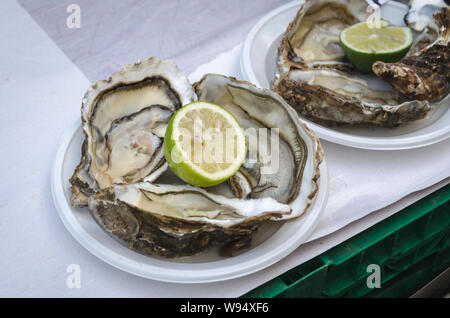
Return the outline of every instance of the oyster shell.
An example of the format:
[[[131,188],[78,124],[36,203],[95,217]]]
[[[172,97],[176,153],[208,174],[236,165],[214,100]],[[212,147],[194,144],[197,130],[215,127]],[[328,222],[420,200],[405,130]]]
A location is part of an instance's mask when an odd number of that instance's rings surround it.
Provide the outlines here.
[[[317,172],[314,168],[316,159],[315,155],[320,156],[321,148],[315,136],[302,124],[294,110],[288,106],[280,96],[268,90],[261,90],[249,83],[216,74],[209,74],[193,85],[200,100],[204,100],[220,105],[230,112],[235,116],[246,133],[249,140],[248,144],[249,152],[258,155],[253,162],[246,161],[240,171],[243,176],[251,176],[256,177],[253,181],[254,185],[249,197],[258,198],[271,197],[282,203],[292,203],[299,195],[303,197],[305,205],[295,210],[301,213],[307,206],[307,197],[311,192],[315,192],[315,184],[309,184]],[[271,149],[272,139],[277,142],[276,149]],[[261,145],[261,141],[267,143],[266,147]],[[274,162],[273,158],[277,158],[278,162]],[[304,191],[300,191],[301,185]],[[266,134],[261,136],[260,132]]]
[[[278,95],[268,90],[259,89],[247,82],[216,74],[209,74],[193,85],[199,100],[217,103],[229,111],[237,118],[244,130],[257,131],[261,128],[269,128],[269,140],[278,139],[278,144],[273,144],[257,134],[256,145],[265,143],[264,147],[256,147],[255,161],[246,163],[239,173],[238,181],[243,181],[246,176],[253,176],[251,186],[243,190],[242,183],[232,186],[225,183],[208,190],[184,184],[178,179],[171,179],[171,172],[167,171],[153,183],[145,182],[112,185],[90,196],[89,201],[89,208],[97,221],[104,229],[129,247],[145,254],[173,257],[195,254],[212,245],[220,246],[222,253],[229,255],[249,244],[253,235],[260,225],[268,221],[286,220],[300,216],[308,209],[317,191],[319,174],[319,165],[322,160],[323,152],[317,137],[301,123],[295,111]],[[274,170],[269,170],[277,159],[280,161]],[[245,196],[240,195],[239,191],[247,191]]]
[[[367,3],[363,0],[340,1],[336,0],[320,0],[316,1],[306,0],[299,10],[295,18],[289,25],[279,47],[277,63],[279,72],[275,77],[272,83],[273,88],[301,115],[318,123],[329,125],[343,124],[350,125],[364,125],[369,124],[388,127],[393,127],[403,123],[423,118],[431,109],[428,101],[408,100],[403,96],[392,90],[390,86],[373,76],[359,73],[344,58],[344,54],[339,44],[339,33],[345,28],[367,18]],[[316,38],[322,45],[313,44]]]
[[[346,61],[344,53],[339,43],[339,36],[341,31],[350,26],[367,18],[367,3],[363,0],[306,0],[297,13],[293,21],[289,24],[279,46],[277,65],[281,74],[285,74],[294,69],[306,70],[320,68],[318,69],[329,68],[335,70],[351,71],[355,68]]]
[[[397,63],[385,63],[380,61],[373,64],[372,68],[374,72],[378,77],[391,84],[395,89],[411,99],[426,100],[433,102],[440,100],[449,94],[450,90],[450,19],[450,8],[442,8],[441,11],[434,15],[435,28],[439,34],[434,42],[412,54],[407,56]]]
[[[126,185],[116,185],[100,191],[89,198],[89,207],[94,217],[100,226],[129,247],[145,254],[173,257],[195,254],[214,244],[221,246],[222,250],[228,252],[235,249],[234,245],[250,241],[252,235],[262,222],[292,211],[289,205],[279,203],[271,198],[252,200],[243,200],[210,193],[200,188],[184,185],[177,185],[142,183]]]
[[[274,89],[301,115],[318,123],[332,126],[337,124],[356,125],[372,124],[387,127],[394,127],[407,122],[423,118],[432,109],[427,101],[408,101],[396,105],[396,95],[389,91],[372,90],[366,82],[356,77],[352,77],[329,70],[311,71],[292,70],[288,74],[279,76],[274,79]]]
[[[80,163],[76,169],[70,181],[72,185],[71,194],[72,205],[78,207],[86,206],[88,197],[96,191],[107,187],[115,183],[126,183],[135,182],[145,179],[152,181],[167,168],[164,159],[164,151],[162,146],[165,130],[173,112],[183,105],[196,100],[196,96],[188,80],[172,61],[162,61],[157,58],[153,58],[124,67],[122,71],[114,74],[107,80],[98,81],[90,87],[83,99],[81,112],[83,132],[85,136]]]

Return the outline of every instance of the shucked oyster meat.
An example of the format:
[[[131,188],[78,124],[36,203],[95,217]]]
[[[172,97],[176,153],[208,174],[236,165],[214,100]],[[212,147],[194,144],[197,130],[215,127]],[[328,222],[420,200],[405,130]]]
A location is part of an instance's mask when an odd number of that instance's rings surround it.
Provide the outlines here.
[[[86,137],[82,149],[82,158],[70,181],[72,185],[71,201],[73,205],[79,207],[86,206],[88,197],[96,191],[107,187],[115,183],[126,183],[135,182],[146,179],[153,180],[167,168],[164,160],[163,139],[166,127],[173,113],[183,105],[196,100],[196,96],[188,80],[172,61],[162,61],[155,57],[151,59],[126,66],[122,71],[114,74],[107,80],[98,81],[90,87],[83,99],[81,111],[83,132]]]
[[[276,75],[272,84],[274,89],[293,107],[303,116],[316,122],[329,125],[343,124],[350,125],[364,125],[369,124],[388,127],[394,127],[407,122],[422,119],[432,108],[429,103],[431,99],[417,99],[395,90],[388,84],[374,76],[359,73],[354,68],[345,58],[339,43],[339,33],[345,28],[359,22],[367,20],[368,13],[366,0],[306,0],[299,10],[295,18],[289,25],[282,39],[278,52],[277,62],[279,74]],[[319,41],[321,45],[312,46],[313,40]]]
[[[286,220],[300,216],[308,209],[318,189],[319,165],[322,160],[322,149],[316,136],[301,123],[295,111],[278,95],[268,90],[259,89],[249,83],[216,74],[209,74],[193,85],[198,99],[219,104],[234,115],[248,134],[248,138],[256,138],[256,144],[262,144],[248,153],[256,160],[246,162],[233,181],[212,188],[204,189],[188,185],[173,176],[169,169],[153,182],[139,182],[123,184],[115,184],[98,191],[89,197],[89,208],[98,224],[104,229],[129,247],[145,254],[172,257],[196,254],[213,245],[219,246],[222,253],[229,255],[247,245],[258,228],[265,222]],[[258,131],[263,131],[270,136],[261,135]],[[251,183],[247,178],[251,174]]]
[[[306,0],[297,13],[294,19],[288,26],[286,32],[281,41],[278,53],[277,65],[281,74],[285,74],[294,69],[301,69],[301,70],[330,68],[328,69],[348,71],[353,70],[353,66],[345,60],[345,56],[343,51],[339,44],[339,36],[341,31],[350,26],[367,18],[367,3],[363,0],[336,0],[332,1],[328,0]]]

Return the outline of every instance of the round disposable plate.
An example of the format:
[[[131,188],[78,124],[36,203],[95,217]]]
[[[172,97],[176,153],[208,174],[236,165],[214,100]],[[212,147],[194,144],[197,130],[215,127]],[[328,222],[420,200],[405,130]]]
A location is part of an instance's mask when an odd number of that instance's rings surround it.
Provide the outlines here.
[[[382,150],[392,150],[416,148],[432,144],[450,138],[450,98],[446,98],[424,119],[402,125],[396,128],[366,127],[328,127],[317,124],[301,117],[307,124],[321,139],[348,146],[367,149]],[[276,71],[277,50],[287,26],[294,17],[304,0],[289,3],[272,11],[262,18],[252,29],[244,42],[241,58],[241,71],[246,80],[262,88],[269,88]],[[388,20],[394,25],[404,25],[403,17],[408,10],[408,6],[391,0],[382,6],[381,17]]]
[[[106,233],[94,220],[87,208],[73,208],[70,203],[70,188],[69,179],[80,159],[80,151],[83,140],[83,136],[80,123],[78,120],[64,135],[59,147],[52,170],[51,181],[53,199],[58,213],[65,226],[78,242],[93,254],[109,264],[127,272],[143,277],[162,281],[184,283],[200,283],[226,280],[254,273],[273,264],[289,254],[307,239],[317,224],[325,204],[327,195],[327,171],[325,159],[320,166],[319,190],[309,210],[302,216],[294,220],[282,223],[273,222],[260,230],[252,242],[252,246],[235,257],[226,258],[218,256],[217,251],[213,249],[195,256],[176,259],[166,259],[142,255],[126,247]]]

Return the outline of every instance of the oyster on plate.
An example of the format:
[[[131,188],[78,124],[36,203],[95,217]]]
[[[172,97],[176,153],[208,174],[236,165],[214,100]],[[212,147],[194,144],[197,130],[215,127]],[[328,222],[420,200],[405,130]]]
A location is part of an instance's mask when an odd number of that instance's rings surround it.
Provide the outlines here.
[[[433,16],[434,23],[430,28],[436,30],[437,37],[432,43],[412,54],[407,55],[400,62],[394,63],[375,62],[372,67],[374,72],[378,77],[391,84],[395,89],[411,99],[426,100],[433,102],[440,100],[449,94],[450,90],[450,8],[443,8],[438,13]]]
[[[84,197],[95,220],[103,229],[128,247],[144,254],[168,257],[176,257],[196,254],[213,245],[218,246],[222,254],[231,255],[249,244],[253,235],[261,225],[270,221],[282,221],[298,217],[307,211],[318,189],[319,167],[323,154],[318,138],[300,121],[296,112],[277,94],[269,90],[258,89],[252,84],[217,74],[208,74],[192,86],[178,72],[176,77],[181,83],[176,84],[167,74],[175,70],[174,63],[153,58],[147,62],[149,67],[133,66],[113,75],[113,79],[120,76],[120,81],[95,92],[94,96],[104,96],[99,93],[118,85],[126,85],[127,89],[108,103],[100,97],[91,97],[83,102],[83,126],[87,142],[83,146],[83,158],[72,179],[79,177],[81,171],[95,182]],[[185,183],[168,170],[163,155],[159,156],[158,149],[167,123],[173,111],[192,100],[201,100],[218,104],[233,114],[247,133],[248,158],[238,173],[227,182],[207,189],[192,186]],[[156,76],[166,78],[164,89],[153,89],[146,95],[140,89],[142,80]],[[142,151],[148,156],[141,161],[133,143],[139,143],[137,147],[145,149],[146,142],[140,143],[140,135],[152,133],[151,139],[156,149],[150,156],[148,151]],[[73,182],[72,193],[77,199],[78,184]],[[103,115],[97,118],[95,109],[99,104]],[[125,83],[132,83],[140,88],[128,87]],[[136,68],[141,71],[139,78],[135,75]],[[152,66],[155,62],[158,66],[157,72]],[[86,109],[91,103],[97,106]]]
[[[154,180],[167,168],[164,158],[163,139],[166,127],[173,113],[183,105],[196,100],[196,96],[189,82],[172,61],[162,61],[157,58],[153,58],[124,67],[122,71],[115,73],[107,80],[98,81],[89,88],[82,101],[81,115],[83,132],[85,136],[80,163],[76,169],[70,181],[72,185],[71,201],[73,206],[79,207],[86,206],[88,197],[97,190],[105,188],[115,183],[127,183],[140,181],[145,179]]]
[[[261,224],[269,220],[285,220],[299,216],[307,210],[317,190],[318,166],[322,159],[322,150],[317,138],[300,121],[294,110],[278,95],[267,90],[261,90],[246,82],[215,74],[209,74],[193,85],[199,100],[217,103],[232,113],[238,120],[244,129],[252,129],[269,128],[266,134],[277,134],[278,148],[273,150],[271,142],[263,149],[256,149],[256,161],[245,168],[246,172],[259,177],[248,191],[248,197],[243,198],[236,193],[245,181],[238,178],[236,186],[223,185],[210,190],[206,190],[181,183],[179,179],[172,183],[159,183],[164,179],[164,175],[153,183],[147,182],[120,184],[101,190],[89,198],[89,207],[98,223],[106,230],[128,246],[145,254],[173,257],[195,254],[212,245],[219,245],[223,253],[229,254],[249,244],[252,236]],[[263,170],[274,163],[269,159],[279,159],[278,168],[268,173]],[[276,158],[272,156],[272,151],[278,151]],[[257,133],[256,138],[261,138]]]
[[[388,127],[394,127],[407,122],[423,118],[432,108],[427,100],[411,100],[396,91],[388,84],[372,75],[358,73],[354,68],[345,58],[344,53],[339,43],[339,35],[342,30],[356,23],[366,20],[368,15],[367,4],[364,0],[306,0],[299,10],[293,21],[289,25],[282,39],[278,52],[277,64],[279,73],[275,75],[272,86],[297,112],[306,118],[321,124],[332,125],[342,124],[349,125],[363,125],[367,124]]]

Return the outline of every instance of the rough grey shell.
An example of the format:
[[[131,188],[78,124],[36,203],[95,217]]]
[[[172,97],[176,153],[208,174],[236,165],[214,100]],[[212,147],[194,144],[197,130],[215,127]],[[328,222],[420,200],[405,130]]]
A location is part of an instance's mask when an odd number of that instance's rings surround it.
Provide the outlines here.
[[[407,55],[400,62],[392,63],[377,62],[373,64],[373,71],[378,77],[391,84],[395,89],[411,99],[424,100],[435,102],[441,100],[449,94],[450,90],[450,8],[443,8],[433,16],[434,23],[430,28],[435,30],[438,35],[436,39],[432,43],[412,54]]]

